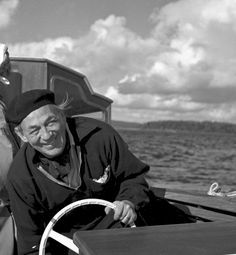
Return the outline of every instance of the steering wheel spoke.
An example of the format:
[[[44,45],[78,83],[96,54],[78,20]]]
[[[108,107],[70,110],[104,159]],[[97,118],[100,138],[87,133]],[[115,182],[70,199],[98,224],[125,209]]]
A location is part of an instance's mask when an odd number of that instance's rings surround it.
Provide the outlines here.
[[[100,199],[84,199],[72,203],[61,209],[51,220],[46,227],[42,236],[39,248],[39,255],[45,255],[45,249],[47,241],[49,237],[55,240],[76,253],[79,254],[79,249],[73,242],[73,240],[53,230],[54,225],[56,224],[59,219],[67,213],[76,208],[81,206],[88,205],[101,205],[107,207],[109,207],[114,210],[116,206],[112,203],[111,202]],[[131,227],[136,227],[133,223]]]
[[[50,237],[55,240],[62,244],[71,250],[78,254],[79,254],[79,249],[73,242],[73,240],[57,232],[52,229],[49,234],[49,238]]]

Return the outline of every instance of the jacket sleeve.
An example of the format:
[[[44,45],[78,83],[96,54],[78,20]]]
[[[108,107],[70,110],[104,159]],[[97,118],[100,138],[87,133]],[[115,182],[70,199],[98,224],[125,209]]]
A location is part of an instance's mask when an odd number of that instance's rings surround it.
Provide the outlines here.
[[[144,177],[146,172],[149,170],[149,166],[140,160],[129,150],[127,145],[116,131],[114,131],[114,134],[111,139],[111,148],[110,160],[111,166],[114,171],[116,177],[119,184],[119,191],[116,200],[129,200],[135,205],[136,209],[145,204],[149,202],[149,198],[148,194],[149,188],[147,183]]]
[[[9,179],[7,184],[7,188],[9,193],[10,200],[10,204],[16,224],[17,230],[17,243],[18,255],[29,254],[38,254],[38,250],[41,237],[44,227],[42,213],[41,215],[40,210],[37,210],[37,206],[34,206],[33,198],[27,190],[27,184],[23,186],[18,183],[14,180]]]

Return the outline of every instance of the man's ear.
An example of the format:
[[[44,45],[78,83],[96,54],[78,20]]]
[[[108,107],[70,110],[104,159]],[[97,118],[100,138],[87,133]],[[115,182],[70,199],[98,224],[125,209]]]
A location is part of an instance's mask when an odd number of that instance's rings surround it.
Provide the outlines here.
[[[19,127],[15,127],[14,130],[18,137],[20,137],[21,140],[26,143],[27,141],[28,143],[28,139],[24,136],[22,131]]]

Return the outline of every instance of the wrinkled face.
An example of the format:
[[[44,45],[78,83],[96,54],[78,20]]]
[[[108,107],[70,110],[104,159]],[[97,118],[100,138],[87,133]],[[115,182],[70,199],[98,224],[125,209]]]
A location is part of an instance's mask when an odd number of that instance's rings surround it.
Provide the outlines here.
[[[24,142],[28,142],[33,148],[41,153],[47,157],[51,158],[57,156],[63,152],[66,142],[66,123],[65,118],[63,113],[53,105],[46,105],[32,112],[21,122],[20,126],[21,130],[16,130],[16,132]]]

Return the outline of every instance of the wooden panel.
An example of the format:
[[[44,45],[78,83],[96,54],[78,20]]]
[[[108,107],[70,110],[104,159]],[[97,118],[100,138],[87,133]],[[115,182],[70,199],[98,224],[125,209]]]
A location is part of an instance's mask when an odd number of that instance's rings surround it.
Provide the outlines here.
[[[67,93],[72,100],[71,103],[72,107],[69,111],[69,115],[74,115],[106,110],[112,102],[112,100],[94,92],[91,87],[86,77],[79,73],[67,68],[63,68],[58,65],[49,62],[48,67],[48,77],[50,85],[50,89],[54,90],[59,103],[61,102]]]
[[[16,74],[20,75],[21,80],[14,83],[21,89],[17,92],[24,92],[31,89],[42,88],[52,89],[55,93],[57,103],[61,103],[67,94],[72,99],[71,106],[67,113],[70,116],[76,116],[80,114],[95,112],[101,112],[105,115],[104,119],[108,122],[110,121],[110,109],[112,102],[112,100],[100,94],[95,93],[84,75],[71,69],[46,59],[28,58],[11,58],[11,74]]]
[[[15,58],[11,58],[11,72],[20,74],[22,78],[22,92],[37,88],[45,89],[48,88],[47,82],[46,79],[47,72],[46,71],[46,67],[47,67],[45,62],[40,60],[36,61],[36,59],[24,59],[19,58],[19,59]]]
[[[199,222],[203,221],[200,219],[206,219],[210,221],[235,221],[236,219],[236,217],[223,214],[206,210],[200,208],[190,207],[189,206],[190,213],[191,215],[198,216],[200,218],[198,222]]]
[[[197,195],[192,194],[188,194],[173,192],[168,192],[167,190],[165,197],[168,198],[184,201],[189,202],[200,204],[207,206],[210,206],[216,208],[225,209],[236,212],[236,198],[216,197],[205,195],[201,195],[195,194]]]
[[[167,199],[172,203],[177,205],[179,207],[178,203],[182,209],[194,215],[197,215],[204,218],[208,219],[212,221],[221,220],[236,220],[236,198],[216,197],[209,196],[205,194],[194,194],[191,192],[171,191],[159,188],[152,188],[156,196],[163,197]]]
[[[175,254],[188,255],[205,255],[203,254],[212,255],[236,254],[236,244],[235,240],[236,232],[236,222],[222,223],[184,224],[164,226],[144,227],[128,229],[115,229],[105,230],[83,231],[79,231],[74,234],[74,241],[84,255],[122,255],[171,255]]]
[[[232,213],[232,215],[236,215],[236,199],[231,199],[220,197],[215,197],[204,195],[200,196],[198,195],[194,195],[179,193],[167,192],[165,196],[167,198],[171,200],[172,201],[180,201],[194,205],[194,204],[199,206],[197,207],[201,207],[206,208],[210,207],[219,211],[220,212],[221,210],[227,212],[227,210],[229,214]]]

